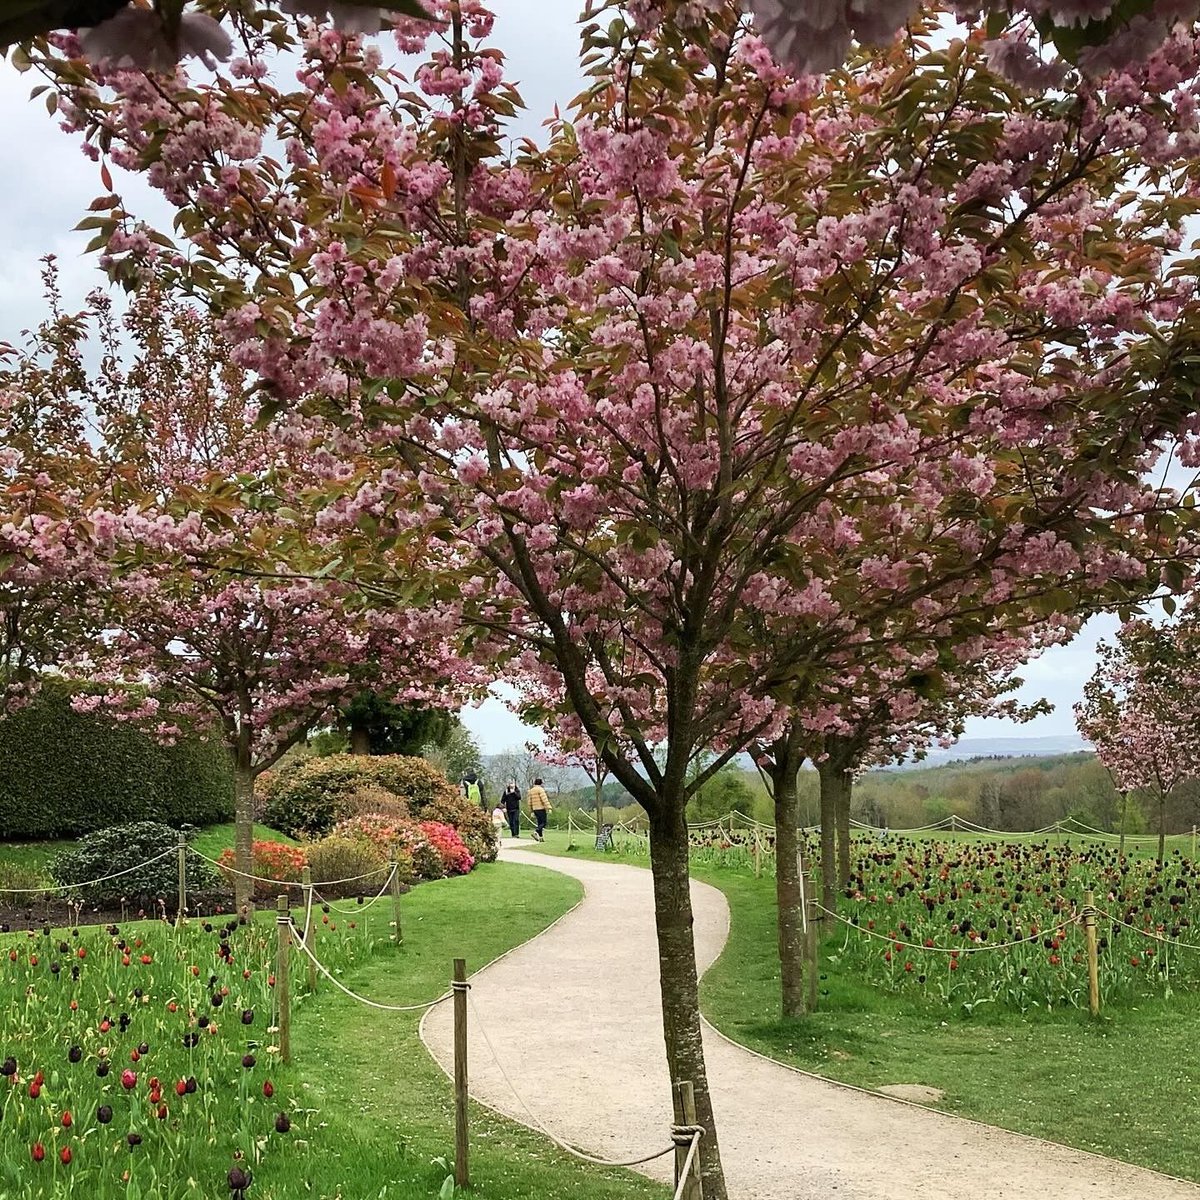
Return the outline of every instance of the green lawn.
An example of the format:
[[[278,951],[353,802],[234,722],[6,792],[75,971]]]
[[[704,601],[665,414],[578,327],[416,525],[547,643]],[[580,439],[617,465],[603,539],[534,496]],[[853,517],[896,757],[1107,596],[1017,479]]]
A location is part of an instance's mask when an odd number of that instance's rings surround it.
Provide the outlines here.
[[[304,1162],[302,1177],[311,1181],[311,1189],[259,1193],[289,1200],[301,1194],[359,1200],[433,1200],[446,1174],[433,1160],[453,1155],[453,1124],[450,1085],[418,1039],[419,1014],[380,1014],[323,985],[319,1003],[303,1008],[293,1025],[294,1069],[285,1079],[296,1089],[299,1105],[320,1109],[322,1136]],[[578,900],[581,888],[571,879],[534,868],[498,863],[477,868],[470,876],[421,885],[404,898],[405,945],[400,952],[379,954],[347,980],[358,991],[381,1002],[405,1004],[427,999],[446,989],[453,957],[466,957],[469,972],[537,933]],[[482,1200],[517,1200],[568,1196],[582,1200],[623,1200],[667,1196],[667,1188],[630,1173],[593,1169],[560,1153],[542,1137],[472,1105],[472,1194]],[[385,925],[389,905],[379,903],[366,916]],[[528,1027],[529,1014],[516,1014],[522,1029]]]
[[[694,876],[723,890],[731,909],[731,936],[724,952],[702,980],[701,1004],[706,1016],[728,1036],[772,1058],[823,1076],[868,1088],[898,1083],[927,1084],[944,1090],[943,1110],[1200,1181],[1200,1125],[1188,1119],[1200,1086],[1193,1022],[1200,1020],[1200,996],[1183,993],[1112,1012],[1095,1022],[1078,1010],[1024,1015],[979,1009],[972,1017],[938,1004],[889,995],[840,975],[830,961],[840,943],[836,936],[826,940],[819,1012],[799,1021],[779,1018],[774,880],[738,870],[696,868]],[[566,834],[551,832],[546,850],[566,854]],[[573,855],[605,859],[577,836]]]

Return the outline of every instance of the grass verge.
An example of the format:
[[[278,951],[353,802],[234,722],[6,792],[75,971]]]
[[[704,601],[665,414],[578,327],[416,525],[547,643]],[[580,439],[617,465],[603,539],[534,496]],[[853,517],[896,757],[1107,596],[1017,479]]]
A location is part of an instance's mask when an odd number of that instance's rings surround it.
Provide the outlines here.
[[[366,1008],[323,983],[319,1003],[303,1006],[293,1025],[294,1068],[289,1079],[301,1106],[319,1109],[322,1128],[319,1152],[304,1156],[305,1195],[351,1200],[430,1200],[438,1196],[447,1171],[434,1160],[453,1155],[453,1109],[449,1083],[420,1042],[417,1031],[420,1014],[387,1014]],[[404,898],[405,944],[398,952],[381,951],[346,982],[360,993],[384,1003],[407,1004],[428,999],[446,988],[453,957],[465,957],[471,971],[542,930],[578,900],[582,890],[573,879],[509,863],[480,866],[469,876],[422,885]],[[560,1153],[538,1135],[472,1105],[472,1195],[482,1200],[532,1200],[536,1197],[571,1197],[577,1200],[636,1200],[667,1195],[664,1187],[631,1173],[589,1167]],[[266,1189],[259,1195],[293,1198],[295,1182],[281,1181],[277,1190]],[[366,917],[386,927],[390,906],[381,902]],[[513,1014],[524,1029],[528,1014]]]
[[[1200,1181],[1200,1126],[1179,1117],[1191,1109],[1200,1084],[1200,1067],[1194,1054],[1194,1024],[1200,1017],[1200,996],[1184,993],[1103,1015],[1095,1022],[1078,1009],[1022,1014],[977,1009],[970,1017],[945,1006],[885,994],[837,971],[838,937],[826,939],[819,1012],[801,1020],[780,1019],[774,880],[738,870],[696,868],[693,876],[722,890],[730,904],[731,934],[723,953],[702,979],[701,1003],[705,1016],[727,1036],[769,1057],[831,1079],[869,1088],[901,1083],[923,1084],[944,1090],[941,1110]],[[577,835],[571,856],[645,864],[596,852]],[[567,834],[550,831],[545,847],[549,853],[567,854]]]

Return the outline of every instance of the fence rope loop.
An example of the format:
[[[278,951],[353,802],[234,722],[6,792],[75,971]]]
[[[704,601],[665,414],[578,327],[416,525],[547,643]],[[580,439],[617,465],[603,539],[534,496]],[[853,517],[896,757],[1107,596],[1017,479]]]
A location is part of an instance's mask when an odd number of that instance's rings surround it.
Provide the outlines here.
[[[698,1124],[672,1124],[671,1129],[671,1137],[674,1144],[678,1146],[690,1145],[693,1139],[697,1139],[703,1137],[706,1131],[704,1127]]]
[[[471,987],[470,981],[451,980],[451,988],[453,992],[460,992],[465,993],[469,991]]]

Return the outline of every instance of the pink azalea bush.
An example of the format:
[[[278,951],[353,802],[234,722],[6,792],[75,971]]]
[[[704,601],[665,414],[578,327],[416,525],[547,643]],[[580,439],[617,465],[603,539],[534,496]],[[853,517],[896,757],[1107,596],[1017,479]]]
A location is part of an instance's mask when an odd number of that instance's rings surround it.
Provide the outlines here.
[[[385,855],[394,855],[401,865],[402,875],[409,879],[436,879],[449,875],[470,873],[476,861],[458,830],[445,823],[431,820],[418,822],[377,813],[368,813],[339,822],[333,832],[336,837],[357,839],[369,843]]]

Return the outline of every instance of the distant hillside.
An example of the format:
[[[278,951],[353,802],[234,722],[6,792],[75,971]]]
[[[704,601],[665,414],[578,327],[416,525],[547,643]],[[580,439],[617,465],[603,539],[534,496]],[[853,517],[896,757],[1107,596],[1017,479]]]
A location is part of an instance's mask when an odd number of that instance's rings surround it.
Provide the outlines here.
[[[919,762],[903,764],[903,769],[922,769],[954,762],[1021,757],[1045,758],[1092,751],[1091,745],[1075,734],[1054,736],[1028,737],[1015,736],[991,738],[964,738],[949,749],[935,747]]]

